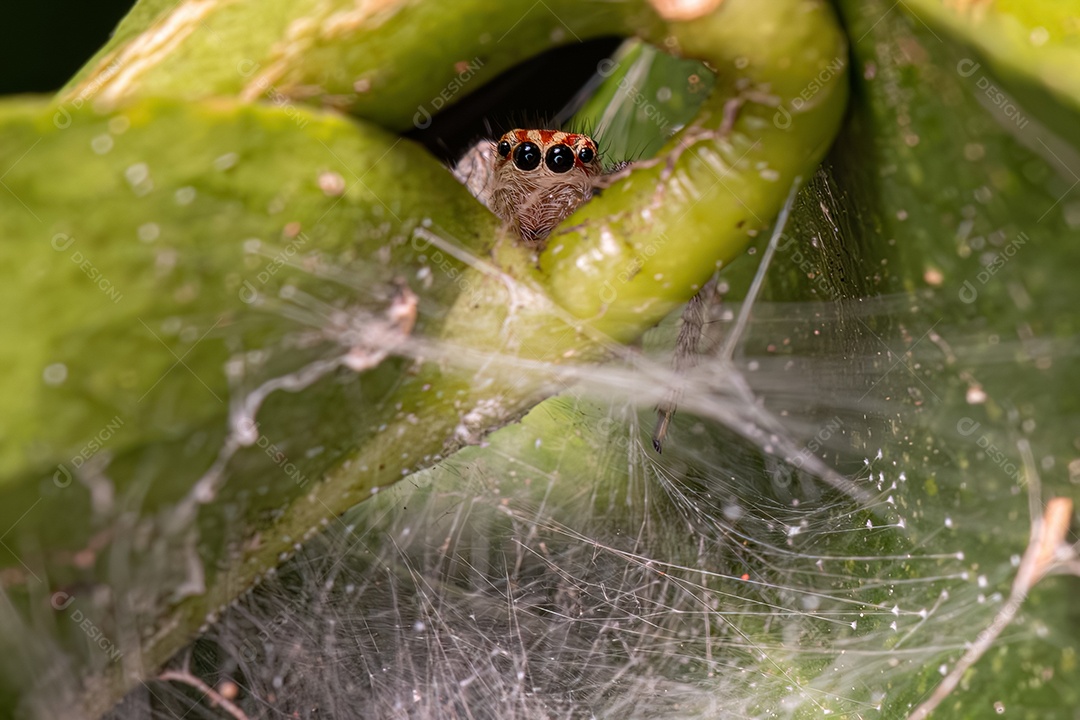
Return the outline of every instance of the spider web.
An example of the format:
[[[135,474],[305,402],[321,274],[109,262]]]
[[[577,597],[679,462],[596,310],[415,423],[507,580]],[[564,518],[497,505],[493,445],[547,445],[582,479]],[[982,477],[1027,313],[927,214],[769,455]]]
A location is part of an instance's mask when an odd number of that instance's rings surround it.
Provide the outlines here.
[[[937,323],[945,299],[934,292],[910,293],[885,284],[873,269],[891,257],[873,246],[873,232],[845,211],[855,199],[832,175],[844,158],[836,157],[802,190],[765,263],[745,262],[719,280],[718,302],[708,306],[700,360],[683,374],[669,370],[679,322],[674,315],[646,337],[641,348],[600,365],[565,367],[559,393],[521,419],[435,466],[380,492],[325,527],[230,607],[154,681],[139,686],[109,718],[334,717],[574,718],[579,717],[903,717],[924,697],[1000,607],[1028,535],[1024,478],[1012,460],[1017,439],[970,426],[957,397],[981,405],[982,386],[957,364],[981,346],[974,330]],[[655,405],[675,386],[681,399],[663,455],[651,449]],[[1002,648],[1052,631],[1038,615],[1022,620],[1002,637]],[[328,326],[315,299],[292,297],[273,309]],[[406,347],[400,353],[455,361],[454,348]],[[266,382],[282,379],[277,348],[267,351]],[[260,392],[245,385],[234,399],[256,417],[249,400]],[[1021,409],[1010,416],[1009,426],[1031,435]],[[1045,678],[1049,666],[1035,654],[1032,674]],[[1016,527],[987,527],[988,520],[1014,518]],[[852,492],[829,480],[830,473],[850,481]],[[762,238],[749,261],[763,256],[768,238]],[[756,276],[761,287],[744,301]]]
[[[729,298],[744,296],[749,276],[720,282],[720,302],[708,307],[702,359],[682,377],[666,369],[679,322],[674,316],[647,337],[640,357],[566,370],[568,389],[482,443],[386,489],[336,520],[232,607],[169,667],[180,677],[195,677],[231,696],[246,717],[347,717],[359,711],[375,717],[744,717],[895,716],[913,704],[995,611],[1013,566],[997,547],[980,547],[982,528],[953,503],[966,482],[917,445],[940,422],[950,356],[966,345],[963,330],[928,327],[926,313],[939,301],[932,294],[842,298],[816,283],[819,300],[780,302],[796,246],[813,255],[813,244],[789,239],[817,237],[823,253],[836,249],[822,231],[840,201],[825,173],[805,190],[762,278],[762,292],[746,306]],[[174,679],[133,692],[112,717],[225,717],[200,689]],[[651,448],[657,393],[648,387],[680,386],[682,402],[662,456]],[[823,480],[816,467],[828,467],[854,482],[852,495]],[[991,502],[1017,503],[1011,491]]]

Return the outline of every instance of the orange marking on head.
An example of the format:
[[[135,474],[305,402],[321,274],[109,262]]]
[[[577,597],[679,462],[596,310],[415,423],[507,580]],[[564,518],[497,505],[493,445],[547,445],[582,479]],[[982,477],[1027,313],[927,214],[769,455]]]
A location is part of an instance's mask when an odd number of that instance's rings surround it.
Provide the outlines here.
[[[510,151],[505,155],[498,154],[492,167],[493,181],[489,206],[496,215],[517,228],[524,243],[539,248],[553,228],[593,195],[592,177],[603,173],[595,142],[586,135],[558,130],[516,128],[505,133],[497,144]],[[521,146],[526,143],[536,145],[540,158],[535,153],[521,154]],[[565,166],[569,149],[574,163],[572,169]]]
[[[557,130],[541,129],[527,129],[517,128],[504,133],[500,140],[509,142],[513,148],[525,142],[536,144],[544,155],[552,147],[556,145],[566,145],[573,151],[575,168],[585,172],[590,175],[597,175],[602,172],[597,145],[588,135]],[[593,159],[588,162],[583,162],[579,156],[580,152],[587,148],[592,151]],[[496,165],[501,165],[511,160],[514,155],[500,156],[495,159]]]

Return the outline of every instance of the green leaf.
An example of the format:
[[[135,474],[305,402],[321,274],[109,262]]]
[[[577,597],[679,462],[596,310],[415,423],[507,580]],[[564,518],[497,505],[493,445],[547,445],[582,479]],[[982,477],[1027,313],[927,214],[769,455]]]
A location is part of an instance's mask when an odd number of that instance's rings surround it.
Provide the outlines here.
[[[304,675],[283,681],[302,707],[336,701],[365,707],[407,699],[420,714],[461,707],[498,714],[651,717],[908,717],[994,628],[1003,631],[962,675],[933,718],[1072,718],[1077,706],[1076,546],[1058,545],[1059,572],[1014,595],[1014,583],[1026,573],[1029,542],[1051,498],[1077,499],[1076,321],[1077,202],[1068,145],[1033,123],[1023,127],[985,107],[985,85],[998,77],[957,71],[971,47],[933,31],[887,2],[841,4],[855,59],[854,106],[823,168],[800,196],[742,329],[730,300],[745,293],[753,265],[739,262],[724,275],[726,305],[708,319],[705,357],[688,373],[674,429],[661,457],[649,450],[653,403],[671,375],[642,357],[577,374],[578,384],[472,447],[355,507],[299,558],[207,634],[226,658],[237,656],[230,632],[240,628],[271,646],[243,674],[256,687],[269,685],[294,643],[335,668],[329,679]],[[823,485],[807,467],[818,456],[854,479],[870,500],[846,496]],[[647,352],[671,346],[674,322],[645,337]],[[365,694],[368,667],[394,668]],[[417,685],[445,689],[431,698],[411,694]]]
[[[48,601],[58,618],[50,639],[72,657],[73,674],[93,676],[85,707],[103,709],[132,678],[160,665],[211,616],[287,555],[324,520],[506,423],[561,386],[560,365],[600,358],[639,336],[695,292],[718,266],[731,262],[778,211],[795,177],[810,175],[837,131],[846,101],[844,39],[829,8],[818,1],[731,2],[694,21],[664,21],[646,4],[605,4],[582,14],[559,2],[544,10],[523,1],[485,10],[434,3],[384,3],[374,15],[347,5],[299,3],[257,9],[238,3],[140,4],[105,51],[55,102],[13,101],[0,108],[6,204],[1,219],[5,307],[20,308],[0,325],[3,404],[0,423],[0,523],[10,529],[3,551],[11,642],[38,635],[31,610]],[[476,63],[475,84],[528,55],[569,39],[628,31],[715,67],[718,83],[686,129],[565,224],[538,261],[503,233],[496,220],[419,147],[384,130],[400,128]],[[90,645],[74,611],[125,650],[119,664]],[[38,666],[11,652],[10,686],[23,686]],[[307,107],[317,102],[349,110],[351,117]],[[803,23],[760,22],[799,11]],[[476,21],[501,36],[474,33]]]
[[[1076,147],[1080,147],[1080,140],[1074,119],[1080,108],[1080,45],[1077,32],[1077,18],[1080,13],[1080,5],[1074,0],[1066,2],[999,2],[966,6],[947,3],[937,0],[914,0],[906,9],[921,22],[930,22],[940,30],[955,35],[969,50],[956,64],[957,72],[977,84],[980,102],[1021,129],[1031,120],[1024,112],[1031,114]],[[987,63],[987,71],[982,73],[981,59]],[[1007,93],[1015,93],[1019,105]],[[994,74],[992,82],[986,72]]]

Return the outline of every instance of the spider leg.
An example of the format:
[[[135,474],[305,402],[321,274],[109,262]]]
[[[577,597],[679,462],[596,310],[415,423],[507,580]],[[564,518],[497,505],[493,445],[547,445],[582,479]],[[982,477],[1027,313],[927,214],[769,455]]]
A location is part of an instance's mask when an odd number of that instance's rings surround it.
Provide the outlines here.
[[[711,306],[720,300],[716,292],[718,277],[714,275],[687,304],[682,314],[672,365],[675,372],[681,374],[694,367],[700,358],[700,343],[706,319],[710,314]],[[662,448],[681,393],[679,389],[672,389],[657,407],[657,420],[652,437],[652,443],[656,453],[662,453]]]

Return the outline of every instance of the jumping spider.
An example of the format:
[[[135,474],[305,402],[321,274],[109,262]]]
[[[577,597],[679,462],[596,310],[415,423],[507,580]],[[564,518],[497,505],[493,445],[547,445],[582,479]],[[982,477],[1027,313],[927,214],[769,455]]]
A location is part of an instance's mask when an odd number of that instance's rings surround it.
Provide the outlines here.
[[[523,244],[531,248],[542,249],[553,229],[609,182],[613,176],[628,167],[630,163],[622,162],[604,174],[596,142],[585,134],[539,129],[515,129],[505,133],[496,143],[486,139],[474,145],[455,166],[454,174],[476,198],[518,233]],[[679,370],[690,364],[701,334],[701,296],[695,296],[687,307],[676,350],[675,367]],[[659,453],[677,401],[673,395],[658,406],[658,421],[653,437],[654,448]]]
[[[497,142],[481,141],[468,151],[455,168],[455,176],[496,215],[518,232],[523,243],[528,247],[541,248],[551,231],[564,219],[593,196],[598,179],[604,175],[597,145],[593,139],[584,134],[538,129],[515,129],[504,134]]]

